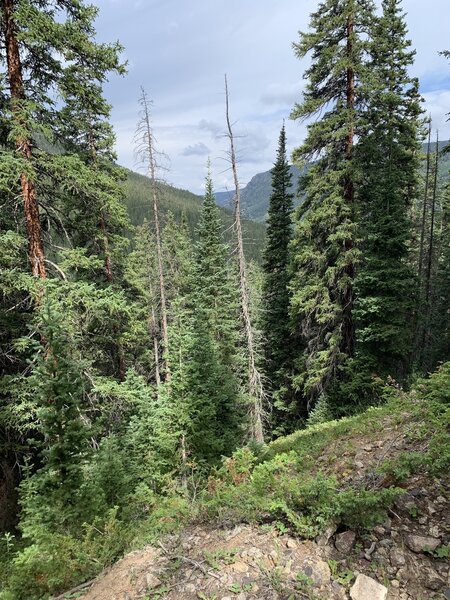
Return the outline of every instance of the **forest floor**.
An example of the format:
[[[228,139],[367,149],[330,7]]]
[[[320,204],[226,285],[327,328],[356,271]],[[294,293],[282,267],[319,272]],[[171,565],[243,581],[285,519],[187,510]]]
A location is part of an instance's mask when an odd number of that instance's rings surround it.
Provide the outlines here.
[[[322,600],[411,600],[450,599],[450,477],[446,474],[437,476],[421,466],[415,473],[406,475],[400,484],[404,492],[395,500],[382,521],[370,527],[359,528],[331,522],[324,533],[309,540],[298,538],[292,529],[277,521],[264,524],[231,522],[225,517],[222,522],[199,519],[176,533],[163,537],[156,543],[130,553],[98,577],[82,596],[83,600],[196,599],[205,600],[292,600],[299,599]],[[313,434],[310,440],[300,432],[269,446],[269,456],[297,449],[300,455],[304,444],[309,446],[309,461],[304,462],[310,474],[318,471],[338,477],[340,485],[362,486],[366,489],[392,486],[390,469],[379,472],[387,457],[400,470],[403,457],[425,456],[433,442],[432,431],[427,431],[422,406],[408,410],[404,405],[393,415],[386,410],[379,415],[370,412],[354,421],[334,424],[320,433],[321,445],[316,447]]]

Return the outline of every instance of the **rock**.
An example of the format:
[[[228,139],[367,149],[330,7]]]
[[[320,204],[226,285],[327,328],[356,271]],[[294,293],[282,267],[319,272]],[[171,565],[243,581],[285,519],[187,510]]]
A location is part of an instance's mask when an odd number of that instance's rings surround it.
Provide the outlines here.
[[[425,587],[431,590],[435,591],[439,590],[444,586],[445,582],[433,568],[427,566],[421,567],[421,576],[423,580]]]
[[[364,463],[360,461],[356,461],[355,460],[354,465],[357,469],[363,469],[364,467]]]
[[[263,557],[263,553],[260,549],[256,547],[253,547],[248,549],[247,553],[249,557],[253,557],[257,559],[261,559]]]
[[[435,526],[430,527],[429,532],[430,535],[435,538],[440,538],[441,533],[438,526],[435,525]]]
[[[162,582],[155,575],[151,573],[147,573],[145,577],[146,582],[147,590],[151,590],[156,588],[160,586]]]
[[[331,571],[329,565],[325,561],[309,558],[304,561],[301,567],[301,569],[307,577],[309,577],[313,582],[315,586],[319,586],[328,584],[331,579]]]
[[[331,596],[332,600],[347,600],[347,595],[345,589],[342,585],[335,581],[334,580],[331,584],[332,591],[333,595]]]
[[[400,584],[399,580],[393,579],[390,583],[393,588],[399,588]]]
[[[427,551],[430,552],[434,551],[440,544],[440,540],[436,538],[429,536],[407,535],[406,538],[406,545],[414,552],[419,553]]]
[[[330,524],[325,530],[322,534],[316,537],[315,540],[318,545],[322,547],[327,545],[332,536],[334,535],[337,529],[338,525],[336,524]]]
[[[344,554],[349,554],[353,548],[356,540],[356,535],[353,531],[349,530],[337,535],[335,541],[335,546],[338,551]]]
[[[197,589],[196,585],[195,585],[191,583],[187,583],[184,588],[187,593],[195,593]]]
[[[406,563],[406,559],[404,553],[398,548],[395,547],[391,550],[390,555],[390,561],[393,567],[401,567],[405,565]]]
[[[362,574],[359,573],[354,584],[350,590],[350,597],[354,600],[386,600],[388,592],[388,589],[373,579]]]
[[[435,514],[437,512],[433,505],[430,503],[427,505],[427,509],[429,513],[431,516]]]
[[[240,561],[237,561],[231,565],[231,569],[236,572],[241,573],[245,573],[247,572],[249,568],[247,564]]]
[[[290,549],[295,549],[297,546],[297,544],[295,540],[291,538],[287,538],[289,539],[286,542],[286,547]]]

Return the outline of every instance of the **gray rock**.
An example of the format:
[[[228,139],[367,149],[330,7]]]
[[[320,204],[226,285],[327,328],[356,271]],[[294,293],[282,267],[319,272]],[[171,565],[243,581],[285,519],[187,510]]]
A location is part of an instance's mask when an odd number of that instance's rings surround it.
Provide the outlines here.
[[[145,577],[146,584],[147,590],[151,590],[160,586],[162,582],[161,581],[158,577],[151,573],[147,573]]]
[[[316,543],[320,546],[322,547],[326,546],[331,538],[335,533],[337,529],[338,525],[334,523],[332,523],[327,527],[323,533],[315,538]]]
[[[406,545],[414,552],[419,553],[427,551],[431,552],[435,550],[440,544],[440,540],[436,538],[429,536],[407,535],[406,538]]]
[[[358,574],[358,575],[354,584],[350,590],[350,597],[354,600],[386,600],[388,592],[388,589],[373,579],[363,574]]]
[[[423,580],[425,587],[431,590],[435,591],[439,590],[444,586],[445,582],[433,568],[426,566],[421,568],[421,576]]]
[[[305,575],[310,578],[313,582],[315,586],[319,586],[328,584],[331,579],[331,571],[329,565],[325,562],[321,560],[316,559],[308,558],[302,564],[301,568]]]
[[[401,567],[405,565],[406,563],[406,559],[404,554],[403,551],[398,548],[395,547],[391,550],[390,555],[390,561],[393,567]]]
[[[355,544],[356,536],[355,532],[351,531],[346,531],[337,535],[335,541],[335,546],[338,551],[344,554],[349,554],[352,550]]]

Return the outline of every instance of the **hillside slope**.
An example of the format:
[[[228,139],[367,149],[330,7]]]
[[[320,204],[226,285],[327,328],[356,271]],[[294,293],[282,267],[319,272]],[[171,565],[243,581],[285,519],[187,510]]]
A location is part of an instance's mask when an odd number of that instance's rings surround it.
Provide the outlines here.
[[[392,389],[386,404],[355,417],[315,426],[276,441],[256,456],[245,448],[226,461],[220,472],[210,478],[207,489],[199,499],[189,504],[189,517],[179,520],[170,535],[156,536],[153,544],[128,555],[91,584],[83,600],[136,600],[140,598],[224,600],[302,599],[317,600],[423,600],[450,598],[450,576],[448,558],[450,554],[450,393],[449,389],[450,369],[448,363],[438,374],[409,394]],[[169,522],[160,515],[165,528]]]
[[[256,174],[241,191],[241,198],[243,214],[249,219],[262,223],[266,220],[271,192],[271,171]],[[450,153],[440,155],[440,167],[441,179],[447,182],[450,176]],[[215,193],[217,203],[221,206],[228,207],[233,196],[232,192],[225,191]],[[298,180],[304,171],[295,166],[291,166],[292,180],[292,191],[297,197]],[[449,146],[450,141],[442,141],[439,144],[440,151]],[[301,200],[296,197],[293,205],[298,206]],[[430,151],[435,152],[436,144],[432,142]],[[426,152],[426,145],[423,145],[423,152]]]
[[[177,221],[181,221],[183,214],[191,232],[194,237],[201,210],[201,197],[186,190],[182,190],[165,184],[160,184],[160,204],[163,221],[166,214],[171,211]],[[127,170],[127,178],[125,182],[126,203],[130,219],[133,225],[141,225],[145,219],[151,222],[153,218],[152,200],[149,191],[149,179],[143,175]],[[244,243],[246,255],[249,260],[260,261],[265,241],[265,225],[248,220],[243,220],[244,234]],[[231,239],[231,228],[233,221],[233,217],[230,211],[222,207],[221,211],[223,223],[227,239]]]

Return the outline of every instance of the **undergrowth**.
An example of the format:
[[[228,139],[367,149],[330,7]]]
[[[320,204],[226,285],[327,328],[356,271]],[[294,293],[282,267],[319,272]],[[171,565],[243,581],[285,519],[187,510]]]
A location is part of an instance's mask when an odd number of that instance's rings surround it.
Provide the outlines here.
[[[310,538],[319,534],[332,522],[355,528],[368,528],[383,519],[386,511],[403,490],[398,486],[416,472],[437,477],[450,468],[450,366],[446,364],[428,380],[422,380],[408,394],[392,389],[386,390],[387,403],[357,416],[311,426],[262,448],[241,448],[210,476],[202,491],[196,490],[193,498],[183,491],[173,489],[164,496],[155,494],[144,483],[127,496],[126,506],[110,510],[103,518],[84,525],[76,532],[48,533],[44,528],[33,531],[33,544],[9,534],[0,540],[0,600],[42,600],[59,593],[93,577],[127,551],[157,541],[161,536],[173,532],[193,520],[211,521],[226,526],[241,522],[260,523],[273,523],[304,538]],[[390,482],[387,486],[373,486],[373,479],[349,479],[343,476],[338,467],[340,456],[330,447],[334,444],[341,448],[357,448],[362,440],[376,440],[380,434],[380,426],[387,423],[398,430],[401,436],[406,436],[409,450],[389,456],[377,467],[378,475]]]

